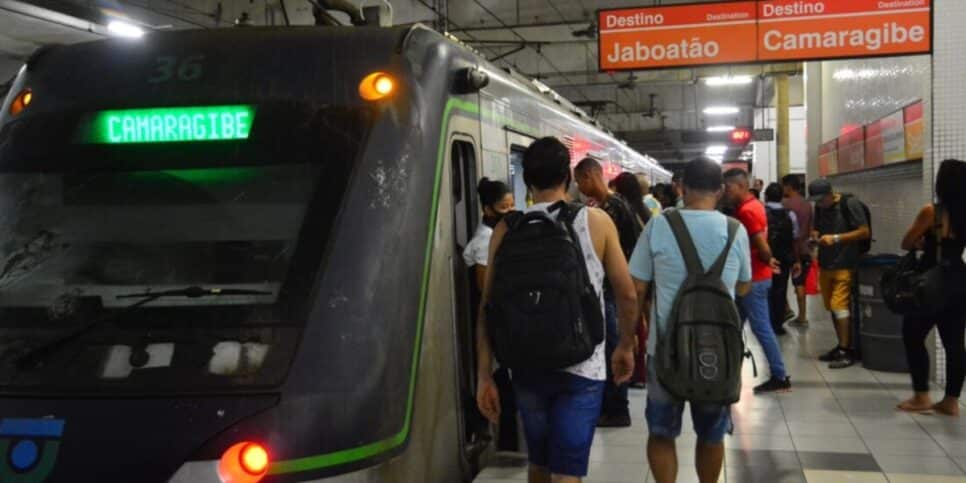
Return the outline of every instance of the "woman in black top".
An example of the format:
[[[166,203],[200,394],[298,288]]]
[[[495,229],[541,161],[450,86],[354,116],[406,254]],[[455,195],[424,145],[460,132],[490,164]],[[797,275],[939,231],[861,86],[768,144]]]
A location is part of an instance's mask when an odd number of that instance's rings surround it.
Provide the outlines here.
[[[937,176],[936,187],[937,203],[927,205],[923,208],[903,239],[902,246],[905,250],[924,249],[923,260],[932,265],[940,263],[949,268],[945,279],[946,305],[938,314],[931,316],[908,316],[904,319],[903,334],[913,384],[914,396],[898,405],[899,409],[912,412],[933,411],[952,416],[959,416],[959,402],[966,374],[966,348],[964,344],[964,329],[966,322],[966,303],[960,293],[954,293],[966,280],[962,275],[966,269],[962,258],[966,240],[966,191],[961,187],[966,186],[966,163],[958,160],[947,160],[942,163]],[[937,326],[946,354],[946,386],[945,397],[941,402],[933,404],[929,394],[929,361],[925,341],[933,326]]]

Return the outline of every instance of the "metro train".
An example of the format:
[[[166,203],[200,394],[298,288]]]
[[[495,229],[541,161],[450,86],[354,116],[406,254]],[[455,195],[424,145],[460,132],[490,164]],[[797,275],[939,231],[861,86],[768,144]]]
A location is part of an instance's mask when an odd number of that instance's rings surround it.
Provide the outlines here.
[[[474,399],[473,289],[460,255],[480,218],[474,187],[482,175],[511,183],[521,208],[526,202],[520,154],[537,137],[556,135],[571,145],[575,159],[593,155],[613,169],[646,173],[655,182],[667,181],[671,174],[608,134],[579,109],[544,86],[490,64],[471,48],[422,26],[383,28],[245,28],[154,33],[139,39],[113,39],[41,49],[28,60],[12,84],[0,110],[0,454],[0,482],[240,483],[314,481],[339,482],[469,482],[491,453],[489,430],[476,411]]]

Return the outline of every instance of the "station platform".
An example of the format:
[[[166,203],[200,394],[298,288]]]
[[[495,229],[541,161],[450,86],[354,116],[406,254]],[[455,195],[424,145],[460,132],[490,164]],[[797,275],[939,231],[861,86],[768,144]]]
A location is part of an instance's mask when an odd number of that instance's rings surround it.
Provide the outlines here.
[[[966,483],[966,417],[954,418],[936,415],[911,415],[897,411],[894,406],[912,393],[908,374],[875,372],[858,365],[843,370],[831,370],[816,357],[837,343],[829,318],[818,297],[809,297],[811,323],[807,329],[792,329],[780,339],[794,391],[786,394],[755,396],[750,389],[767,377],[767,362],[752,334],[747,334],[760,370],[757,381],[753,376],[750,363],[745,364],[744,392],[741,401],[733,407],[734,434],[726,438],[725,468],[719,482],[739,483]],[[583,480],[589,483],[636,483],[653,482],[646,459],[647,428],[644,420],[645,390],[630,390],[632,427],[619,429],[601,428],[596,431],[588,477]],[[505,483],[526,481],[527,474],[525,454],[500,454],[477,478],[474,483]],[[686,410],[682,434],[678,441],[679,483],[698,483],[693,464],[695,436]],[[943,391],[933,390],[933,399],[939,401]]]

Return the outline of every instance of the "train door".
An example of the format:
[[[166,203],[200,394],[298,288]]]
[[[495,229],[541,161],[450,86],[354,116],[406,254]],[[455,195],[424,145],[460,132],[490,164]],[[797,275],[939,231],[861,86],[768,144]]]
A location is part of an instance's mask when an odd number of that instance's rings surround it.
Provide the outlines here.
[[[470,137],[459,136],[453,138],[450,148],[451,187],[454,251],[453,261],[454,315],[458,372],[459,402],[461,406],[462,426],[460,431],[463,444],[463,454],[471,464],[488,444],[488,423],[478,411],[475,398],[476,382],[476,356],[475,345],[476,311],[478,307],[480,288],[476,282],[474,267],[468,267],[462,256],[480,221],[480,211],[476,189],[478,174],[476,148]]]

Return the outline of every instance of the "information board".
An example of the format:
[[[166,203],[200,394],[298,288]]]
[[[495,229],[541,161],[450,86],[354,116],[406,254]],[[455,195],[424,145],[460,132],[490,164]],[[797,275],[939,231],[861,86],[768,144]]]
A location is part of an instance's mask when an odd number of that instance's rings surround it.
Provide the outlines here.
[[[598,18],[599,66],[602,71],[625,70],[732,63],[747,63],[756,61],[756,53],[753,46],[756,41],[756,1],[736,2],[599,11]]]
[[[806,60],[924,54],[930,53],[932,46],[932,0],[761,0],[606,10],[598,11],[598,56],[600,71],[633,70],[723,64]]]
[[[898,111],[884,118],[879,121],[882,127],[883,153],[883,158],[884,164],[888,164],[906,161],[908,158],[906,152],[906,141],[903,111]]]
[[[904,108],[905,135],[905,149],[907,158],[911,160],[922,159],[924,154],[923,131],[924,131],[923,108],[923,104],[921,101]]]
[[[881,120],[870,123],[866,126],[865,133],[865,159],[864,168],[870,168],[877,167],[883,165],[884,161],[884,148],[882,134],[882,121]]]
[[[821,145],[819,152],[819,173],[822,177],[833,175],[838,173],[837,161],[838,139],[834,139]]]
[[[858,127],[840,136],[838,143],[838,154],[837,173],[843,173],[857,171],[863,169],[865,162],[865,142],[864,127]]]

